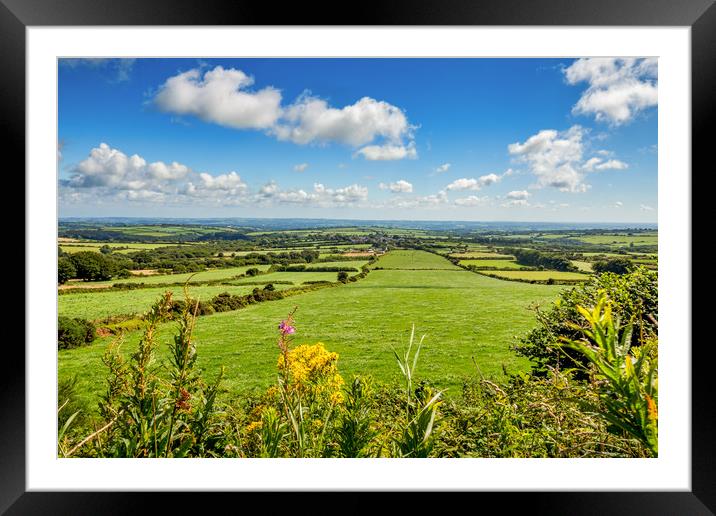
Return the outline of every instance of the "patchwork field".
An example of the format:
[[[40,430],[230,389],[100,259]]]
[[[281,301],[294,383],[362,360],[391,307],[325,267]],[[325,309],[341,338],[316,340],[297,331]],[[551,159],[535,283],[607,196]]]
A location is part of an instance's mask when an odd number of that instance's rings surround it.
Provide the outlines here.
[[[518,269],[522,269],[526,267],[513,260],[509,260],[503,259],[499,260],[487,259],[468,259],[466,260],[461,260],[459,264],[466,266],[474,266],[478,268]]]
[[[492,252],[478,251],[473,252],[450,254],[451,257],[461,259],[515,259],[512,255],[501,254]]]
[[[385,269],[432,269],[459,270],[459,268],[444,258],[435,254],[423,251],[411,250],[396,250],[388,253],[381,257],[373,266],[373,268],[379,267]]]
[[[534,313],[528,308],[534,303],[550,303],[562,287],[506,282],[458,269],[434,267],[434,270],[373,270],[364,280],[280,300],[253,305],[239,311],[219,313],[199,318],[195,331],[199,354],[199,366],[207,371],[209,379],[218,373],[220,365],[227,365],[226,387],[234,395],[254,389],[263,389],[275,380],[277,323],[297,306],[295,344],[323,342],[329,350],[338,352],[340,370],[348,379],[352,373],[368,373],[380,380],[396,381],[399,373],[389,346],[401,347],[406,344],[411,325],[415,324],[417,334],[427,334],[421,357],[418,375],[426,377],[457,395],[464,375],[474,373],[473,356],[485,375],[501,376],[503,363],[511,371],[528,368],[527,361],[516,356],[508,349],[514,338],[535,325]],[[100,359],[109,339],[104,337],[87,347],[59,352],[59,373],[61,378],[77,374],[84,396],[96,396],[103,390],[104,370]],[[445,260],[429,253],[413,251],[413,255],[398,251],[392,261],[393,266],[440,265],[433,259]],[[167,323],[160,328],[161,351],[166,354],[175,323]],[[123,350],[128,353],[132,351],[139,335],[135,332],[126,335]]]
[[[512,280],[521,280],[528,281],[532,280],[539,281],[546,281],[550,279],[557,280],[573,280],[586,281],[591,277],[587,274],[577,273],[573,272],[553,271],[546,270],[544,271],[485,271],[481,273],[498,278],[502,278]]]

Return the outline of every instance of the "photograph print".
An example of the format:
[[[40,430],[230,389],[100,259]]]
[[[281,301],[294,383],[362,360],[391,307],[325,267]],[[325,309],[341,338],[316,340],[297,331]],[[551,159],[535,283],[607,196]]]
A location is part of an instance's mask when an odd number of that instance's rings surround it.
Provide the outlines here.
[[[658,59],[650,57],[581,57],[562,58],[58,58],[57,383],[57,458],[658,458]]]

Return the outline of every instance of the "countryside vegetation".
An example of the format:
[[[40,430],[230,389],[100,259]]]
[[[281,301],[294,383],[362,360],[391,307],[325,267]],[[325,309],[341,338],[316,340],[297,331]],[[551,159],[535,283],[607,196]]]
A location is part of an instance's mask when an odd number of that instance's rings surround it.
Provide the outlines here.
[[[279,226],[239,225],[226,222],[118,222],[60,221],[58,247],[58,457],[654,457],[658,456],[658,236],[655,229],[525,229],[505,227],[400,227],[388,224]]]

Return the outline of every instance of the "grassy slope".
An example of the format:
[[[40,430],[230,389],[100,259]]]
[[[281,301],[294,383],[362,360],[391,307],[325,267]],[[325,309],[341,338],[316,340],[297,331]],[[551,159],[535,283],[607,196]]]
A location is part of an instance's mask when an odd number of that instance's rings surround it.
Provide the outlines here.
[[[588,280],[590,276],[587,274],[571,272],[555,271],[546,270],[544,271],[484,271],[484,274],[488,274],[502,277],[510,279],[537,280],[547,280],[551,278],[555,279],[570,280]]]
[[[92,320],[101,319],[113,315],[142,314],[166,291],[172,291],[176,299],[183,299],[183,287],[158,287],[121,291],[97,292],[92,291],[60,295],[58,301],[58,316],[79,317]],[[190,292],[193,297],[202,300],[208,300],[221,293],[228,292],[234,295],[241,295],[250,294],[254,287],[263,288],[263,286],[255,285],[234,286],[220,285],[213,286],[194,286],[190,288]],[[292,287],[292,285],[275,285],[276,291]]]
[[[365,280],[277,301],[254,305],[240,311],[221,313],[199,318],[195,332],[199,355],[198,365],[206,370],[209,378],[214,377],[222,364],[228,368],[225,385],[233,395],[252,389],[263,389],[275,380],[277,323],[295,306],[297,331],[294,344],[323,342],[328,349],[340,353],[339,368],[347,379],[354,373],[368,373],[382,381],[396,381],[398,371],[390,346],[401,348],[406,344],[413,322],[418,335],[427,334],[416,378],[427,378],[441,388],[449,387],[449,393],[458,395],[462,376],[475,373],[471,358],[475,357],[485,375],[500,375],[503,363],[511,370],[528,368],[527,360],[516,357],[509,349],[514,337],[535,325],[534,315],[528,308],[533,302],[550,302],[562,287],[506,282],[459,270],[382,270],[372,271]],[[100,360],[108,340],[96,340],[92,346],[58,353],[60,378],[75,374],[80,375],[80,388],[88,395],[97,396],[104,388],[105,372]],[[159,333],[162,343],[160,348],[165,356],[175,323],[167,323]],[[134,351],[139,334],[134,333],[125,336],[124,352]]]
[[[385,269],[432,269],[461,270],[444,258],[435,254],[413,250],[396,250],[388,253],[380,258],[373,266]]]

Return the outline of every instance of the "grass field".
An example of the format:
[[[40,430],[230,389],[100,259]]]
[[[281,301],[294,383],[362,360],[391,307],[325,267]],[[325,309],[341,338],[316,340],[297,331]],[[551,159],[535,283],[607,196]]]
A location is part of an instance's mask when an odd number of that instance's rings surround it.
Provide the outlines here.
[[[486,376],[501,376],[503,364],[511,371],[528,369],[528,360],[516,356],[509,348],[515,338],[535,325],[534,313],[528,308],[535,302],[547,303],[552,301],[562,287],[505,282],[462,270],[376,270],[358,282],[312,292],[281,300],[253,305],[239,311],[219,313],[199,318],[194,333],[199,353],[198,366],[206,371],[208,379],[214,377],[222,364],[227,367],[225,386],[233,396],[254,389],[263,389],[275,381],[277,324],[295,306],[297,331],[293,345],[323,342],[329,350],[339,353],[339,369],[347,380],[355,373],[371,374],[379,381],[398,381],[399,373],[390,347],[402,348],[407,342],[411,325],[415,323],[417,335],[427,334],[415,379],[428,378],[441,388],[448,388],[447,396],[459,395],[462,378],[475,373],[473,356]],[[87,347],[60,351],[58,364],[60,379],[78,374],[80,391],[94,402],[104,389],[105,371],[100,360],[109,340],[105,337]],[[176,323],[166,323],[159,332],[161,354],[165,357]],[[126,353],[133,352],[140,333],[126,334],[122,350]],[[430,257],[414,256],[414,261],[433,261]]]
[[[390,252],[379,258],[373,267],[379,267],[385,269],[432,269],[459,270],[459,268],[441,256],[423,251],[411,250],[397,250]]]
[[[217,269],[212,269],[195,273],[189,273],[162,275],[138,276],[122,279],[115,279],[107,281],[88,282],[74,281],[69,282],[65,285],[72,286],[83,287],[84,285],[93,286],[110,286],[116,283],[134,283],[157,284],[186,282],[191,276],[191,282],[210,281],[233,278],[232,277],[244,273],[250,268],[256,268],[263,271],[268,269],[271,265],[252,265],[247,266]]]
[[[646,233],[629,236],[631,235],[618,234],[596,235],[586,235],[575,237],[578,240],[586,243],[603,245],[626,246],[632,243],[635,245],[658,245],[658,235],[655,233]]]
[[[515,258],[511,255],[508,255],[491,252],[475,251],[476,252],[459,253],[450,255],[451,257],[461,259],[497,259],[510,260]]]
[[[559,280],[587,280],[591,277],[587,274],[570,272],[556,271],[486,271],[482,274],[488,274],[495,277],[509,279],[545,281],[550,279]]]
[[[289,281],[296,285],[311,281],[329,281],[333,282],[337,281],[337,272],[273,272],[273,273],[248,278],[243,278],[231,281],[231,283],[237,285],[257,283],[258,282],[262,283],[284,281]]]
[[[96,320],[105,318],[109,316],[139,314],[145,312],[158,297],[167,291],[173,291],[175,299],[184,299],[183,287],[158,287],[123,291],[87,292],[67,294],[58,296],[58,316],[79,317],[90,320]],[[217,285],[213,286],[193,286],[190,290],[192,296],[201,300],[208,300],[221,293],[228,292],[234,295],[242,295],[249,294],[256,287],[263,288],[263,285],[249,285],[239,286]],[[292,287],[292,285],[275,284],[276,291]]]
[[[71,254],[83,251],[100,252],[99,249],[105,245],[117,250],[112,251],[114,252],[124,254],[148,249],[154,249],[162,247],[166,247],[172,245],[180,245],[182,244],[150,243],[132,243],[102,242],[89,242],[65,243],[61,242],[60,247],[63,251]]]
[[[466,260],[461,260],[459,264],[466,266],[474,266],[478,268],[487,267],[494,267],[500,269],[514,269],[516,270],[526,268],[522,265],[513,260],[472,259],[468,259]]]
[[[591,262],[573,260],[571,263],[576,266],[579,270],[581,272],[592,272],[593,270]]]

